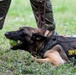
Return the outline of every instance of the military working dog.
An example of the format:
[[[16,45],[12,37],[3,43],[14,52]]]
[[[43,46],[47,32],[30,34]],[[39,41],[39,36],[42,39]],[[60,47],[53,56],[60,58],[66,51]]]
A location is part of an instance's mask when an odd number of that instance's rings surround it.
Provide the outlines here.
[[[20,27],[18,30],[14,31],[7,32],[5,33],[6,38],[11,39],[12,40],[18,41],[17,45],[11,47],[12,50],[18,50],[18,49],[25,50],[25,51],[28,51],[29,53],[32,54],[33,56],[40,56],[41,58],[38,59],[38,58],[32,58],[35,59],[35,60],[40,63],[45,63],[45,62],[48,62],[51,63],[51,64],[56,66],[60,64],[68,63],[69,62],[69,57],[74,55],[73,54],[75,55],[76,52],[75,51],[73,48],[75,48],[76,47],[76,44],[75,44],[76,38],[75,37],[73,41],[71,37],[63,37],[63,36],[60,36],[56,34],[56,33],[53,31],[50,32],[50,31],[44,29],[40,29],[40,28],[31,28],[31,27]],[[70,47],[69,44],[70,42],[72,42],[72,44],[70,44]],[[73,46],[73,48],[70,48],[71,46]],[[71,40],[68,40],[68,38]],[[74,43],[74,46],[72,45]],[[67,42],[69,42],[68,44]],[[68,50],[70,50],[69,52]],[[72,51],[73,49],[74,51]]]

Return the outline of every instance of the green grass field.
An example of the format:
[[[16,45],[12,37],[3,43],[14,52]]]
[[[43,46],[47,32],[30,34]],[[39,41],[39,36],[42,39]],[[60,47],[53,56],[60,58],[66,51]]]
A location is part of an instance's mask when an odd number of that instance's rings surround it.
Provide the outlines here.
[[[60,65],[57,67],[53,66],[48,63],[40,64],[36,62],[37,61],[32,62],[31,56],[28,52],[22,51],[18,50],[20,51],[14,51],[10,50],[10,48],[9,41],[5,38],[4,34],[5,32],[18,29],[20,27],[24,26],[37,27],[36,24],[32,10],[30,4],[30,0],[12,0],[12,2],[6,19],[4,27],[1,31],[0,29],[0,75],[76,75],[76,66],[74,66],[73,67],[72,62],[70,64]],[[54,17],[56,25],[56,30],[58,33],[59,34],[65,35],[69,35],[71,36],[76,34],[76,7],[75,9],[76,5],[76,0],[52,0],[53,9]]]

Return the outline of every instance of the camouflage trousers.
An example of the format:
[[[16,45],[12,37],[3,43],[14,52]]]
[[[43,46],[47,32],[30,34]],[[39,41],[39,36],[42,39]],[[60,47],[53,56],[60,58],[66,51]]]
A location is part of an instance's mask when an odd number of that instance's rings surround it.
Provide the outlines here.
[[[53,17],[53,14],[51,2],[50,0],[30,0],[30,3],[35,17],[37,24],[38,27],[41,28],[45,28],[51,31],[55,29],[55,25]],[[10,6],[11,0],[0,0],[0,28],[1,30],[4,24],[5,18],[7,14],[8,10]]]
[[[4,24],[5,19],[9,8],[11,1],[12,0],[0,0],[0,29],[2,29]]]

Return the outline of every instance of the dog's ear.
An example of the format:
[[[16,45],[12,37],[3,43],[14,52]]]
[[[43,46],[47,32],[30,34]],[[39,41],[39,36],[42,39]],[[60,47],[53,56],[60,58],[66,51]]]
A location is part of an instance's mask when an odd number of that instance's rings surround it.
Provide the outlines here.
[[[30,38],[33,40],[37,40],[38,41],[47,39],[46,38],[46,37],[42,35],[37,33],[33,33],[32,37]]]

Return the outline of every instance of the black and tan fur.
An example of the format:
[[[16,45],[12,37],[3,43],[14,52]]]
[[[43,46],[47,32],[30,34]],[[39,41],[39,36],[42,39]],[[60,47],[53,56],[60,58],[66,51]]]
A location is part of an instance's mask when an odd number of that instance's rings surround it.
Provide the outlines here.
[[[20,28],[18,29],[20,30],[14,31],[13,31],[5,33],[6,38],[14,40],[16,40],[21,41],[15,46],[11,47],[12,50],[18,50],[19,49],[27,51],[33,54],[34,53],[36,53],[38,49],[39,51],[40,47],[41,49],[44,44],[46,39],[48,39],[52,34],[52,32],[50,32],[47,30],[45,30],[38,28],[22,27]],[[65,52],[64,53],[64,49],[58,44],[56,45],[51,49],[48,50],[44,53],[43,58],[40,59],[36,58],[32,58],[38,61],[36,62],[43,63],[47,62],[51,63],[51,64],[56,66],[60,64],[68,63],[69,61],[69,60]]]

